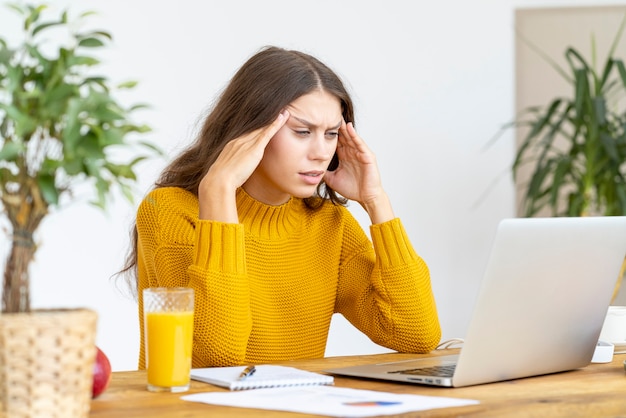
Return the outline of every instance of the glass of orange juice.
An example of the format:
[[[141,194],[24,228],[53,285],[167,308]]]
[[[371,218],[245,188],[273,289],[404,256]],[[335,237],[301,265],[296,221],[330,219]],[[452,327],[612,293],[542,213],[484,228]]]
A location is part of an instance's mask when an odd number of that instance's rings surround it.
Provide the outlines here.
[[[192,288],[173,288],[158,287],[143,289],[143,302],[146,366],[147,370],[148,391],[159,392],[183,392],[189,389],[192,352],[194,293]]]

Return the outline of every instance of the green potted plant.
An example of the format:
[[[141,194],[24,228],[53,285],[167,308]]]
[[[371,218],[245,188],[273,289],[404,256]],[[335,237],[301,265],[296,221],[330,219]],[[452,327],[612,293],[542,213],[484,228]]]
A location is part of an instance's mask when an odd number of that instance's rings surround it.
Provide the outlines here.
[[[148,157],[158,155],[158,149],[140,139],[149,127],[133,122],[131,117],[140,106],[125,107],[114,97],[117,88],[134,88],[134,81],[113,87],[108,79],[95,71],[100,61],[90,52],[107,45],[112,36],[106,31],[75,31],[76,26],[92,13],[87,12],[71,20],[67,10],[51,20],[46,20],[46,5],[21,5],[16,3],[7,5],[22,17],[24,41],[16,47],[0,36],[0,207],[11,225],[10,249],[4,269],[2,312],[0,316],[0,398],[4,415],[32,416],[47,408],[46,416],[88,416],[91,395],[92,371],[95,356],[95,313],[87,309],[77,310],[31,311],[30,300],[29,268],[37,247],[34,237],[41,223],[49,214],[51,208],[64,206],[75,200],[73,192],[78,185],[93,185],[93,203],[103,209],[116,188],[130,201],[138,163]],[[52,393],[57,399],[50,401],[37,398],[42,393]],[[55,335],[56,329],[66,325],[70,327]],[[53,358],[42,358],[44,352]],[[79,375],[70,376],[73,369]]]
[[[620,26],[603,67],[598,70],[574,48],[568,47],[564,54],[570,68],[564,69],[546,55],[542,55],[558,73],[562,75],[572,86],[572,95],[568,97],[556,97],[544,106],[531,107],[522,111],[521,116],[507,126],[524,127],[528,130],[518,147],[512,169],[515,178],[522,167],[531,165],[531,172],[528,183],[524,185],[522,214],[529,217],[537,215],[542,209],[548,209],[553,216],[626,215],[626,147],[626,110],[617,103],[626,93],[626,71],[623,60],[614,55],[626,23],[626,18]],[[592,50],[595,58],[595,43],[592,37]]]

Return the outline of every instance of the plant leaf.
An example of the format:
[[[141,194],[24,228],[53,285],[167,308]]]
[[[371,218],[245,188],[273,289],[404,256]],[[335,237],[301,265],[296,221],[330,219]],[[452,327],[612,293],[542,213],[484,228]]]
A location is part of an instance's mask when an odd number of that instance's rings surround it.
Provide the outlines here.
[[[23,145],[19,143],[5,141],[0,151],[0,161],[12,161],[16,159],[25,149]]]
[[[42,195],[45,201],[50,205],[57,205],[59,201],[59,190],[56,188],[54,176],[46,174],[42,174],[37,177],[37,183],[40,189]]]
[[[104,46],[104,44],[100,39],[93,37],[89,37],[87,38],[81,39],[78,44],[79,46],[84,47],[100,47]]]
[[[38,25],[33,29],[32,34],[34,36],[38,33],[48,28],[58,26],[63,24],[63,22],[61,21],[58,21],[54,22],[49,22]]]

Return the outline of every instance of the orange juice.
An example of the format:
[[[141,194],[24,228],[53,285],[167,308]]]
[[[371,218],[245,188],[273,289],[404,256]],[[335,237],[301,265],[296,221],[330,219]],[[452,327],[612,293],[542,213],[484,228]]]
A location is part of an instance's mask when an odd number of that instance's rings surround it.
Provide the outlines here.
[[[147,312],[145,318],[146,357],[148,385],[164,388],[185,388],[189,385],[192,351],[193,317],[193,311],[178,311],[176,312]]]

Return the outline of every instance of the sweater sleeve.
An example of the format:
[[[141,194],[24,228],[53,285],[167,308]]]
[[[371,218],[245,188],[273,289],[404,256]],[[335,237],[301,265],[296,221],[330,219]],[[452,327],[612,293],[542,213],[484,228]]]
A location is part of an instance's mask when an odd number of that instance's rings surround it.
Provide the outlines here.
[[[415,252],[400,220],[396,219],[370,227],[372,241],[370,242],[358,225],[348,225],[344,234],[344,242],[348,243],[344,260],[341,266],[336,310],[341,313],[354,325],[376,343],[391,349],[403,352],[428,352],[435,348],[441,337],[441,333],[435,301],[432,292],[428,267],[422,258]]]
[[[145,198],[138,209],[137,218],[138,244],[138,279],[141,344],[139,367],[145,368],[144,338],[141,289],[156,286],[173,287],[180,286],[193,288],[195,294],[193,357],[192,366],[197,367],[243,364],[245,358],[247,342],[252,326],[249,300],[250,296],[246,277],[244,231],[243,225],[197,220],[197,204],[192,200],[196,197],[181,190],[171,190],[157,189]]]
[[[231,224],[209,221],[199,221],[196,231],[196,241],[193,261],[188,269],[189,285],[196,293],[196,301],[194,325],[194,364],[204,366],[208,365],[219,366],[241,364],[245,361],[247,345],[252,328],[252,321],[250,309],[250,291],[247,279],[245,261],[244,228],[242,224]]]

